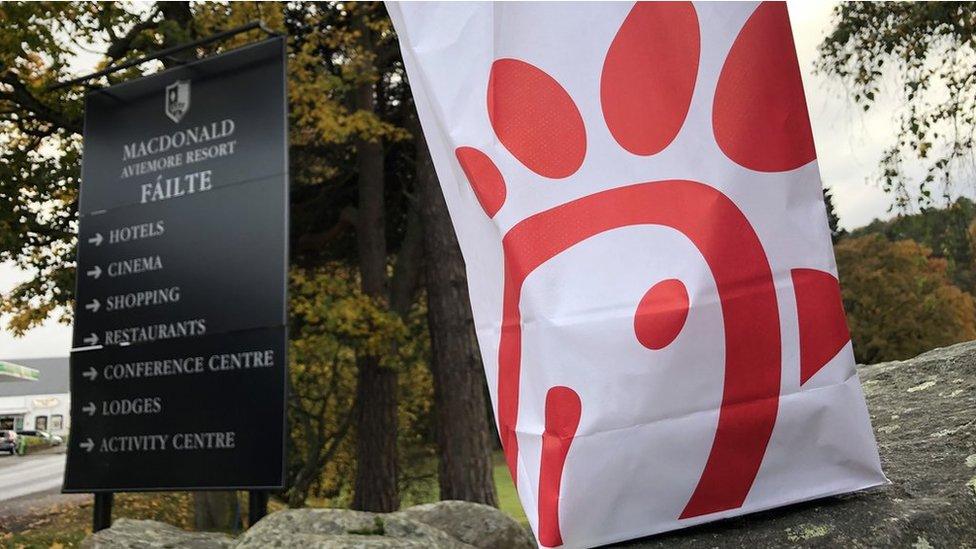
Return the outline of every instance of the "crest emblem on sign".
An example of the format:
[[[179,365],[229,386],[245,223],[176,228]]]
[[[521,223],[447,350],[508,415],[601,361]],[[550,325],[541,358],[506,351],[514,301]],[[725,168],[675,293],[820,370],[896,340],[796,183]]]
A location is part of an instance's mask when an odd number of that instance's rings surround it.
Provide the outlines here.
[[[174,122],[178,123],[183,117],[190,107],[190,80],[179,80],[166,87],[165,102],[165,114]]]

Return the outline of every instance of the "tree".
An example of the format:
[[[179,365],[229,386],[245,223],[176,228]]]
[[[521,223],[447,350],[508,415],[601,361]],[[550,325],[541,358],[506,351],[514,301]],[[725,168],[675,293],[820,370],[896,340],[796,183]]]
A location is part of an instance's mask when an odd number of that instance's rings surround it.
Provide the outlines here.
[[[428,439],[425,435],[431,392],[431,381],[427,369],[429,346],[422,308],[416,306],[404,317],[378,305],[361,291],[357,270],[339,262],[333,262],[321,267],[291,270],[291,333],[289,418],[291,422],[286,500],[291,507],[302,507],[309,496],[327,499],[332,505],[348,505],[356,464],[356,439],[347,435],[355,427],[355,404],[357,377],[357,357],[366,354],[381,355],[384,366],[400,373],[398,422],[400,454],[425,456]],[[424,476],[423,465],[408,463],[407,472],[418,480]],[[394,346],[399,350],[396,354],[383,352]]]
[[[974,274],[974,245],[973,236],[969,229],[976,218],[976,203],[964,197],[958,199],[945,208],[941,209],[930,208],[916,214],[898,216],[888,221],[875,221],[865,227],[857,229],[852,233],[856,236],[877,233],[892,241],[910,239],[931,249],[933,257],[944,258],[947,263],[949,277],[953,284],[970,293],[976,292],[976,274]]]
[[[960,169],[967,155],[972,155],[976,130],[976,2],[842,2],[834,8],[835,28],[821,44],[817,69],[840,80],[853,96],[853,100],[866,111],[874,105],[887,75],[893,75],[901,89],[904,111],[895,114],[900,124],[892,142],[880,161],[882,188],[894,195],[895,207],[905,210],[915,203],[904,167],[906,161],[924,166],[925,172],[918,184],[918,204],[925,207],[933,204],[933,190],[947,202],[952,194],[952,175]]]
[[[485,379],[470,304],[464,263],[441,189],[436,177],[423,134],[415,130],[418,176],[424,223],[428,309],[428,319],[432,342],[431,370],[434,378],[440,497],[445,500],[452,499],[476,502],[494,506],[498,505],[494,482],[491,455],[492,446],[485,396]]]
[[[0,182],[0,261],[13,261],[21,268],[36,274],[3,297],[0,312],[9,316],[7,326],[19,335],[55,313],[63,323],[71,320],[82,114],[82,87],[49,90],[50,85],[68,77],[68,65],[81,43],[104,43],[102,66],[108,66],[192,40],[221,24],[257,16],[261,8],[249,3],[219,10],[204,7],[196,15],[189,2],[159,2],[144,10],[116,4],[46,4],[6,3],[0,6],[0,20],[5,25],[0,44]],[[197,528],[235,529],[237,497],[233,492],[222,494],[195,494]],[[212,47],[187,50],[161,60],[163,66],[171,66],[210,51]],[[145,67],[135,67],[106,76],[101,81],[110,84],[141,75]],[[280,10],[265,10],[271,26],[281,23]]]
[[[0,39],[0,235],[0,261],[9,261],[36,275],[0,298],[0,312],[7,316],[7,326],[18,336],[53,315],[63,322],[70,322],[74,276],[74,254],[84,92],[94,86],[121,82],[141,75],[153,68],[153,63],[117,72],[80,86],[49,90],[49,86],[70,77],[69,66],[79,50],[90,44],[100,44],[103,68],[192,40],[225,25],[263,16],[272,27],[281,23],[280,11],[246,3],[218,9],[212,6],[192,9],[189,2],[159,2],[143,9],[122,4],[50,3],[6,3],[0,4],[0,17],[4,30]],[[219,50],[224,44],[188,50],[161,60],[164,67]],[[255,34],[237,36],[236,43],[253,39]]]
[[[847,232],[839,226],[839,216],[836,214],[833,203],[830,189],[824,187],[823,192],[823,197],[827,215],[828,225],[830,232],[832,241],[835,245]]]
[[[422,238],[419,213],[407,194],[390,204],[388,184],[392,180],[400,193],[409,189],[410,180],[388,172],[388,155],[398,142],[410,136],[396,123],[407,92],[393,28],[381,3],[353,3],[316,7],[298,13],[293,10],[290,28],[302,52],[309,54],[309,67],[298,87],[329,91],[330,110],[317,107],[306,114],[318,118],[317,130],[333,128],[337,119],[348,125],[345,141],[355,162],[356,199],[346,219],[355,219],[355,255],[363,294],[402,317],[409,313],[418,285],[422,255]],[[356,404],[357,468],[352,506],[356,509],[387,512],[399,509],[399,472],[397,448],[397,370],[383,365],[382,354],[398,352],[395,345],[380,354],[362,352],[357,356],[358,372]],[[390,230],[402,229],[395,261],[390,265],[391,245]],[[386,219],[390,213],[402,216],[391,226]],[[320,135],[321,139],[335,141],[335,136]]]
[[[374,309],[397,315],[411,337],[387,339],[385,347],[365,346],[341,333],[323,334],[334,327],[303,321],[309,341],[326,336],[343,339],[344,357],[355,353],[355,396],[347,400],[349,365],[305,346],[294,383],[306,395],[289,410],[300,429],[292,438],[306,441],[287,478],[296,485],[286,496],[294,505],[304,501],[303,494],[328,494],[345,503],[345,486],[321,475],[355,475],[353,502],[357,508],[392,511],[398,505],[399,491],[424,474],[400,475],[400,466],[426,438],[429,404],[421,403],[429,378],[414,368],[428,347],[427,329],[418,330],[414,320],[427,314],[417,292],[425,272],[421,211],[418,204],[416,147],[407,128],[415,116],[395,36],[382,4],[338,3],[156,3],[145,5],[64,3],[0,4],[4,32],[0,34],[0,261],[12,260],[34,277],[0,298],[0,310],[12,331],[21,334],[52,316],[71,322],[83,92],[87,88],[113,84],[154,72],[159,63],[149,63],[105,76],[78,87],[49,90],[48,85],[73,76],[68,69],[79,48],[97,48],[104,68],[257,19],[288,31],[291,183],[291,246],[293,267],[314,281],[315,291],[331,292],[323,277],[333,276],[359,284],[357,299],[368,299]],[[260,37],[256,31],[181,53],[182,60],[223,51]],[[476,343],[469,338],[462,344],[465,368],[483,387],[483,373],[477,363]],[[457,314],[460,322],[470,322],[465,293],[461,310],[436,309],[429,315]],[[330,386],[337,371],[339,387],[320,407],[310,406]],[[320,453],[306,451],[316,435],[323,441]],[[348,415],[333,412],[354,410],[348,433],[342,428]],[[319,419],[304,425],[297,419],[303,412]],[[469,435],[481,441],[483,421]],[[465,433],[467,423],[457,423],[452,432]],[[437,362],[461,364],[455,356]]]
[[[333,225],[311,230],[305,241],[316,251],[347,228],[357,228],[355,247],[364,293],[385,304],[405,319],[412,303],[410,290],[420,276],[426,277],[427,315],[434,349],[430,364],[434,379],[439,472],[441,496],[495,504],[490,455],[492,447],[485,412],[484,378],[468,300],[464,266],[415,115],[406,77],[391,25],[381,5],[347,4],[318,12],[301,9],[288,28],[303,52],[311,52],[318,61],[300,80],[311,84],[294,85],[293,104],[327,93],[337,106],[330,109],[315,108],[309,116],[326,113],[315,126],[319,128],[318,141],[336,145],[353,144],[349,154],[356,161],[357,201],[335,215]],[[397,407],[389,388],[415,386],[394,381],[395,371],[375,366],[378,356],[360,356],[359,410],[365,415],[358,420],[360,463],[353,507],[374,510],[393,510],[397,504],[391,490],[399,473],[389,453],[396,439],[392,412]],[[390,269],[389,256],[396,255],[395,269]]]
[[[354,420],[355,358],[357,349],[362,346],[375,345],[399,332],[398,324],[376,309],[372,302],[358,291],[358,282],[346,266],[334,264],[319,270],[292,270],[290,299],[291,313],[290,331],[291,335],[289,374],[289,455],[285,499],[290,507],[302,507],[312,492],[321,497],[337,497],[345,485],[341,482],[332,482],[323,473],[327,466],[339,474],[329,475],[332,479],[341,479],[352,471],[350,459],[337,459],[350,453],[347,435]],[[378,322],[361,322],[365,319],[372,319]],[[380,325],[382,330],[372,330]]]
[[[976,307],[972,296],[951,284],[947,276],[947,261],[932,256],[931,250],[910,240],[890,242],[879,235],[844,238],[835,248],[844,304],[851,332],[855,356],[860,363],[905,359],[932,348],[976,338]]]

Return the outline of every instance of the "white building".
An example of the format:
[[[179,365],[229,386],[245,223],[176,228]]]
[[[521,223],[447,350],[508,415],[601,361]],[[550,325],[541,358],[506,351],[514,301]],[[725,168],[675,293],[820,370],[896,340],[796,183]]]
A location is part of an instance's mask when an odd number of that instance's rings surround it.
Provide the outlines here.
[[[0,430],[40,430],[61,435],[68,434],[70,419],[69,360],[66,356],[54,358],[26,359],[4,361],[0,361]]]

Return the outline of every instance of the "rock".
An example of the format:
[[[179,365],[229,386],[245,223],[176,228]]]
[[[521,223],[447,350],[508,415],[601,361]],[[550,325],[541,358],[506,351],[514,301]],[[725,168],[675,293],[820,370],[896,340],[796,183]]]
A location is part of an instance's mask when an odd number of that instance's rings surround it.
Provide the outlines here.
[[[976,548],[976,341],[934,350],[908,360],[858,367],[879,445],[883,469],[893,484],[865,492],[829,498],[664,534],[625,544],[630,548],[819,547],[867,547]]]
[[[121,518],[114,521],[112,527],[89,536],[82,542],[81,549],[160,549],[166,548],[197,549],[231,548],[234,544],[233,538],[224,534],[207,532],[188,532],[167,524],[150,520],[134,520]]]
[[[185,532],[172,526],[153,521],[119,519],[110,528],[87,538],[81,547],[92,549],[150,549],[163,548],[182,549],[227,548],[256,549],[260,548],[345,549],[413,548],[424,549],[529,549],[535,547],[532,536],[514,520],[498,510],[484,505],[457,501],[451,501],[418,506],[390,515],[338,509],[300,509],[279,511],[266,516],[236,540],[222,534]]]
[[[272,513],[259,521],[243,535],[235,547],[251,549],[270,547],[317,549],[390,548],[471,549],[472,547],[429,525],[395,514],[382,514],[336,509],[295,509]]]
[[[507,515],[496,508],[485,505],[461,501],[442,501],[434,503],[415,506],[395,514],[440,529],[456,539],[480,549],[534,549],[536,545],[530,532]]]

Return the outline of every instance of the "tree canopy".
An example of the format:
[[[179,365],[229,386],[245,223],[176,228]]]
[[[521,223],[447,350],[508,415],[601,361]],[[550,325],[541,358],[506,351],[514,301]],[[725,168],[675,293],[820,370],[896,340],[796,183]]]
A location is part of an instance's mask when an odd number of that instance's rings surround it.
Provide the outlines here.
[[[910,239],[929,248],[933,256],[944,259],[947,264],[947,273],[952,283],[970,294],[976,293],[976,256],[974,252],[976,248],[976,203],[966,198],[960,198],[944,209],[928,209],[920,213],[909,215],[901,215],[886,221],[876,220],[866,226],[851,231],[851,236],[862,236],[870,234],[879,234],[892,241]]]
[[[866,111],[875,105],[890,78],[900,89],[900,102],[905,108],[895,111],[893,139],[880,160],[880,181],[885,191],[893,194],[895,207],[904,210],[914,205],[928,207],[939,201],[944,205],[953,197],[955,179],[965,169],[971,169],[976,127],[976,2],[840,2],[834,9],[834,29],[821,44],[817,69],[842,81],[854,101]],[[916,183],[906,166],[921,165],[923,172]],[[918,198],[912,191],[917,186]]]
[[[946,259],[933,257],[930,249],[911,240],[889,241],[877,233],[864,236],[844,238],[835,248],[844,304],[851,332],[855,355],[860,364],[909,358],[929,349],[976,338],[976,309],[973,297],[952,284],[948,277]]]
[[[72,305],[84,94],[90,87],[110,85],[158,70],[159,63],[149,63],[114,73],[83,85],[50,90],[52,85],[74,76],[72,69],[82,56],[94,54],[98,59],[97,68],[109,67],[258,17],[263,17],[272,25],[282,26],[281,11],[249,2],[229,6],[204,4],[191,10],[189,3],[159,3],[147,8],[128,4],[104,3],[7,2],[0,5],[0,22],[4,30],[0,39],[0,261],[12,261],[32,277],[0,298],[0,313],[5,316],[7,328],[19,335],[54,315],[60,322],[70,322]],[[173,65],[192,57],[214,52],[254,38],[253,34],[163,60],[163,64]]]
[[[0,183],[0,262],[12,261],[29,274],[29,279],[0,297],[0,312],[6,328],[19,335],[51,318],[71,322],[84,94],[90,89],[118,83],[259,39],[257,30],[93,79],[83,85],[51,89],[52,85],[88,70],[79,59],[97,58],[96,68],[106,68],[256,20],[288,35],[292,292],[291,399],[292,441],[286,500],[300,506],[308,494],[373,510],[393,510],[415,490],[424,490],[436,467],[431,466],[434,435],[430,420],[432,401],[464,400],[474,403],[475,415],[443,416],[437,438],[468,439],[466,459],[484,471],[478,476],[443,468],[442,486],[459,486],[455,496],[494,504],[487,422],[480,359],[473,334],[431,357],[429,326],[447,326],[462,332],[472,330],[467,292],[425,307],[423,255],[436,256],[446,272],[463,274],[463,263],[441,198],[422,139],[395,35],[382,3],[155,2],[150,4],[98,3],[0,3]],[[467,389],[432,393],[431,373],[419,366],[428,364],[439,371],[454,371]],[[423,238],[424,216],[432,217],[438,238]],[[429,207],[418,208],[418,179],[424,181]],[[427,269],[426,277],[440,285],[438,269]]]

